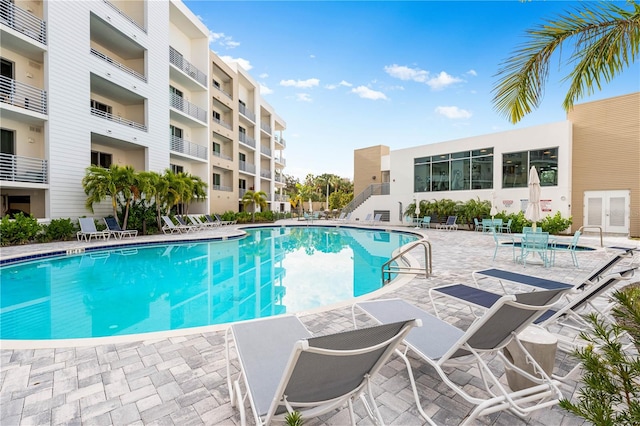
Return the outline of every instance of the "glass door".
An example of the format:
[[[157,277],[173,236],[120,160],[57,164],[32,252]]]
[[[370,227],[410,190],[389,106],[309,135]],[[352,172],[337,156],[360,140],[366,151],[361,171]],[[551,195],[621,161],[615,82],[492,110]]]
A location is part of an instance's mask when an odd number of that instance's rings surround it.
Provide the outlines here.
[[[630,222],[630,191],[626,190],[615,190],[613,191],[585,191],[584,198],[584,227],[599,226],[606,233],[613,233],[628,234]]]

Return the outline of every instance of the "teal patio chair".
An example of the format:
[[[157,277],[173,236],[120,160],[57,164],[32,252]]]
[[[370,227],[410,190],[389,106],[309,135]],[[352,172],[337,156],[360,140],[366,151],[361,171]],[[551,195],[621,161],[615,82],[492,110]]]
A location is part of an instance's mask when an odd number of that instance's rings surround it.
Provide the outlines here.
[[[421,228],[431,228],[430,224],[431,220],[431,217],[429,216],[425,216],[421,219],[423,220],[419,223]]]
[[[545,232],[528,232],[530,233],[525,233],[521,241],[521,253],[520,260],[526,268],[527,259],[530,254],[537,255],[540,257],[543,262],[544,267],[547,267],[551,265],[551,257],[549,247],[549,233]]]
[[[581,234],[580,231],[576,231],[571,241],[568,245],[564,246],[558,246],[556,241],[550,246],[551,252],[551,265],[555,265],[555,254],[558,252],[568,252],[571,256],[574,267],[579,267],[578,261],[576,253],[576,248]]]

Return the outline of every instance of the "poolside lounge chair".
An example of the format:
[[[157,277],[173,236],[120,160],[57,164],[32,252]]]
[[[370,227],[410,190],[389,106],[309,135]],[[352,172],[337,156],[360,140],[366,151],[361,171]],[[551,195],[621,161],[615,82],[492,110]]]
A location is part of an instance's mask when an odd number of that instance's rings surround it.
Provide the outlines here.
[[[109,239],[111,234],[108,230],[102,231],[98,231],[93,218],[78,218],[80,229],[76,234],[78,242],[79,240],[89,241],[93,238],[101,238],[105,240]]]
[[[273,421],[282,421],[288,412],[297,411],[305,418],[321,415],[347,404],[354,426],[353,403],[358,397],[362,400],[370,417],[377,423],[382,424],[382,418],[371,393],[371,379],[383,365],[414,326],[419,325],[419,321],[405,320],[380,326],[317,337],[313,337],[296,316],[287,315],[237,323],[226,329],[226,355],[227,381],[232,406],[238,407],[241,426],[246,424],[244,404],[247,399],[257,425],[269,425]],[[234,342],[239,364],[239,373],[234,379],[231,375],[230,343]]]
[[[205,229],[209,229],[213,227],[214,225],[207,222],[203,222],[198,215],[194,214],[190,214],[186,217],[191,221],[192,225],[197,227],[201,230]]]
[[[218,214],[214,214],[214,216],[221,224],[222,225],[233,225],[237,223],[237,220],[228,221],[224,220],[222,220],[220,216]]]
[[[163,233],[167,234],[168,233],[187,233],[194,229],[194,227],[189,225],[184,226],[180,225],[181,224],[176,225],[169,216],[162,216],[162,219],[165,224],[162,228]]]
[[[382,221],[381,219],[382,215],[380,214],[375,214],[372,222],[371,223],[372,225],[376,225],[381,223]]]
[[[222,222],[208,214],[204,215],[206,222],[207,223],[211,225],[209,226],[215,227],[222,226]]]
[[[349,222],[351,218],[352,214],[351,212],[350,212],[345,215],[347,216],[343,216],[342,219],[338,218],[337,220],[341,222]]]
[[[440,229],[449,230],[453,231],[458,229],[458,225],[456,224],[457,218],[457,216],[448,216],[447,220],[445,223],[441,223],[436,225],[436,229]]]
[[[203,228],[202,226],[193,224],[188,224],[181,216],[177,215],[176,214],[175,218],[178,223],[178,228],[182,230],[182,232],[188,233],[189,232],[200,230]]]
[[[369,215],[368,213],[363,221],[365,223],[370,223],[372,219],[372,215],[370,212]]]
[[[132,238],[137,236],[138,232],[137,230],[123,230],[120,226],[117,221],[114,217],[107,217],[103,219],[109,233],[117,239],[121,239],[124,237],[130,237]]]
[[[396,352],[405,362],[414,396],[419,412],[430,424],[434,424],[421,407],[420,398],[407,354],[409,350],[432,367],[446,385],[475,407],[461,424],[473,423],[477,417],[508,409],[521,417],[527,417],[532,411],[556,405],[563,396],[558,386],[559,382],[549,376],[518,340],[518,335],[545,311],[551,308],[565,290],[559,289],[504,296],[489,310],[469,327],[466,332],[400,299],[379,300],[359,302],[353,305],[354,325],[357,311],[361,311],[380,323],[388,323],[411,317],[421,320],[423,327],[412,330],[405,339],[406,350]],[[515,371],[535,383],[532,387],[516,391],[511,390],[498,379],[494,372],[496,364],[490,361],[500,359],[506,368]],[[534,373],[528,373],[514,363],[500,351],[513,340],[526,356]],[[482,389],[472,385],[472,391],[468,393],[465,379],[463,385],[458,385],[465,374],[472,374],[475,369],[481,376],[476,383],[484,385],[486,393],[481,394]]]

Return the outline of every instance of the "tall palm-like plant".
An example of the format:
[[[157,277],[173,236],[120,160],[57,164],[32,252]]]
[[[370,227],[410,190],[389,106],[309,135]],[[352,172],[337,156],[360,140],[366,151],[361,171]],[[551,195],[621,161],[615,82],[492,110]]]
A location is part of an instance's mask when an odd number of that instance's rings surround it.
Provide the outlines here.
[[[550,59],[555,52],[568,42],[575,40],[573,52],[566,61],[575,65],[573,70],[565,79],[571,82],[562,106],[568,111],[572,108],[575,101],[586,95],[592,94],[596,88],[601,89],[603,82],[609,82],[635,61],[640,49],[640,4],[635,1],[627,1],[628,9],[615,2],[579,3],[580,7],[573,11],[549,20],[537,27],[528,31],[528,41],[518,49],[503,64],[497,75],[499,80],[494,89],[494,106],[497,111],[505,115],[512,123],[516,123],[541,103],[545,84],[548,78]]]
[[[87,198],[84,206],[90,211],[94,213],[94,204],[99,203],[108,198],[110,198],[113,211],[113,216],[117,218],[117,203],[118,197],[122,188],[122,183],[118,181],[118,170],[121,166],[113,165],[108,169],[95,165],[91,165],[86,170],[86,174],[81,182]]]
[[[117,167],[113,169],[114,179],[117,183],[120,189],[119,194],[121,196],[124,207],[123,224],[123,229],[127,229],[127,225],[130,207],[133,200],[140,198],[140,191],[138,187],[138,177],[133,167],[128,165],[123,167]]]
[[[253,205],[252,218],[252,222],[255,222],[255,213],[258,206],[260,207],[262,211],[267,208],[267,194],[263,191],[256,191],[256,192],[249,190],[244,195],[242,199],[243,204],[246,209],[248,205]]]

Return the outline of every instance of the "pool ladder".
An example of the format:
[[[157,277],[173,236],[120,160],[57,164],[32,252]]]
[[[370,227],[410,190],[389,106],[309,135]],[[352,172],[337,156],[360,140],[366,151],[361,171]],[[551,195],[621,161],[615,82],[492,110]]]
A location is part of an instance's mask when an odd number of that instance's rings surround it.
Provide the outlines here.
[[[428,278],[432,273],[432,256],[431,245],[429,241],[424,239],[403,246],[399,252],[381,266],[383,286],[384,285],[390,282],[394,274],[421,274]],[[408,263],[403,259],[405,254],[418,246],[422,246],[424,250],[424,268],[418,268],[407,266],[401,266],[399,263],[401,262],[405,265]]]

